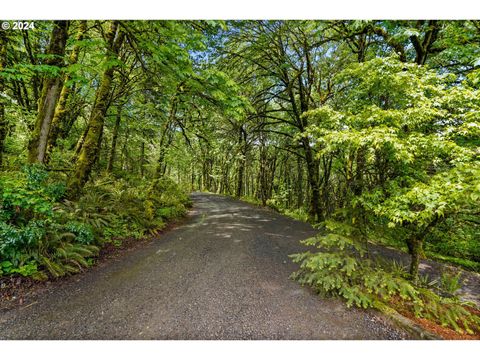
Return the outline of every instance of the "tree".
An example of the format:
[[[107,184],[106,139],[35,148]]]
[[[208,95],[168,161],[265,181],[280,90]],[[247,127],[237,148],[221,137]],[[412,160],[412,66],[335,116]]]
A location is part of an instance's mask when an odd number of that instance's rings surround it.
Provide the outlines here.
[[[454,216],[469,204],[478,201],[478,180],[477,173],[478,155],[467,139],[475,137],[480,127],[478,116],[477,90],[473,89],[465,82],[461,87],[448,88],[457,78],[441,76],[420,66],[413,64],[407,65],[392,58],[372,60],[362,64],[352,65],[339,75],[337,80],[344,89],[335,108],[327,106],[308,112],[312,124],[306,133],[316,138],[320,156],[324,154],[334,154],[337,169],[344,169],[345,200],[342,204],[351,211],[360,205],[369,212],[372,229],[383,224],[393,227],[400,226],[402,230],[395,235],[402,236],[412,256],[410,272],[413,278],[417,279],[419,259],[422,255],[422,246],[429,231],[450,216]],[[344,212],[343,216],[347,215],[348,222],[357,226],[370,226],[354,216],[355,212]],[[365,178],[359,182],[358,173],[366,174]],[[360,157],[364,160],[360,163],[354,161]],[[364,234],[369,230],[361,229]]]
[[[68,193],[70,198],[77,198],[80,194],[80,192],[87,180],[98,157],[101,141],[105,116],[108,109],[110,93],[115,69],[118,65],[118,57],[125,35],[119,27],[119,21],[111,21],[106,37],[106,44],[107,48],[104,63],[105,69],[102,75],[99,87],[96,92],[94,104],[91,113],[84,141],[74,166],[74,171],[68,182]]]
[[[110,207],[108,201],[132,205],[137,215],[127,212],[135,227],[132,232],[153,231],[172,214],[163,205],[185,198],[174,183],[187,190],[203,190],[242,198],[318,225],[329,231],[332,223],[356,230],[349,234],[366,244],[372,239],[387,239],[412,254],[411,274],[415,279],[422,252],[456,256],[480,262],[477,177],[479,139],[478,118],[480,27],[478,21],[414,20],[334,21],[70,21],[37,21],[35,31],[0,31],[0,166],[0,194],[6,178],[22,179],[22,190],[30,178],[52,178],[56,185],[42,183],[39,198],[57,199],[53,209],[69,206],[97,224],[124,209]],[[114,215],[115,234],[129,235],[125,222]],[[6,204],[8,223],[6,229],[19,218],[13,205]],[[45,215],[27,211],[20,214],[27,220],[45,219]],[[66,231],[64,218],[58,228]]]
[[[46,155],[48,138],[57,101],[60,94],[62,81],[60,71],[63,64],[63,59],[68,33],[69,21],[54,21],[53,26],[52,33],[48,49],[46,53],[47,57],[45,64],[48,68],[48,73],[43,81],[41,94],[38,105],[38,112],[35,126],[28,145],[29,151],[29,163],[39,162],[43,163]]]
[[[263,116],[272,120],[272,124],[282,123],[287,127],[287,131],[279,131],[292,139],[295,134],[302,134],[308,125],[308,120],[301,115],[330,97],[329,73],[325,73],[318,59],[325,56],[327,49],[325,45],[331,40],[325,34],[321,25],[314,22],[298,22],[266,21],[264,22],[248,22],[239,24],[241,30],[237,36],[232,36],[230,42],[227,46],[227,54],[233,61],[234,66],[239,63],[247,64],[247,68],[252,70],[244,76],[243,82],[249,78],[255,82],[259,76],[271,79],[272,83],[268,88],[258,90],[272,103],[272,107]],[[300,137],[295,145],[296,149],[302,152],[301,157],[305,160],[308,181],[311,193],[311,214],[320,221],[325,217],[321,204],[321,191],[322,175],[320,171],[320,165],[313,152],[311,140],[307,137]],[[263,130],[269,129],[268,124]],[[283,113],[288,116],[277,115]]]
[[[71,74],[67,72],[64,77],[62,89],[59,96],[58,102],[57,102],[52,120],[47,142],[46,157],[46,162],[48,162],[48,156],[56,145],[59,136],[62,130],[66,130],[66,126],[65,122],[67,113],[66,108],[67,102],[72,92],[72,88],[73,84],[71,84],[72,78]],[[85,36],[87,29],[87,21],[83,20],[79,22],[79,28],[75,39],[77,42],[73,48],[69,58],[69,66],[73,66],[77,63],[80,51],[80,45],[77,43],[82,41]]]
[[[108,171],[106,172],[110,172],[113,170],[113,166],[115,158],[116,148],[121,119],[121,115],[122,107],[121,105],[117,107],[116,119],[115,124],[113,131],[112,138],[112,142],[110,150],[110,154],[106,170]]]

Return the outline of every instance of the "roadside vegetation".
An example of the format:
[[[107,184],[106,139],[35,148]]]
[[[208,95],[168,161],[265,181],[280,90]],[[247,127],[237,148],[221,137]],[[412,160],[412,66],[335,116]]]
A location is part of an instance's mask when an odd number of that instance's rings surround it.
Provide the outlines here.
[[[171,180],[165,179],[155,185],[154,189],[148,181],[132,178],[128,180],[116,179],[111,176],[102,176],[86,186],[84,194],[76,201],[62,199],[65,193],[65,179],[61,177],[50,177],[48,173],[42,166],[32,165],[0,179],[2,200],[0,235],[2,239],[0,250],[0,275],[18,274],[40,280],[76,273],[93,264],[101,247],[108,243],[120,246],[123,238],[140,238],[154,234],[165,226],[167,222],[184,215],[189,204],[188,196]]]

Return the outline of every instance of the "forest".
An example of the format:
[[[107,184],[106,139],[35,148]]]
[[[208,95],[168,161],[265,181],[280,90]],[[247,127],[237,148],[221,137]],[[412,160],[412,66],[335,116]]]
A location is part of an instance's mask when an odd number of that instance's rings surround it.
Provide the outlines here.
[[[446,274],[437,284],[419,274],[421,259],[435,259],[472,272],[480,272],[480,21],[427,20],[225,21],[56,20],[27,22],[19,29],[0,30],[0,278],[25,277],[41,282],[81,272],[94,264],[105,245],[120,246],[124,239],[152,236],[187,214],[192,204],[189,194],[194,191],[208,192],[240,199],[314,225],[320,234],[304,241],[306,252],[290,255],[300,268],[291,277],[323,294],[343,298],[349,306],[382,308],[387,305],[463,333],[474,334],[480,332],[480,312],[454,295],[460,278]],[[375,260],[369,253],[370,243],[403,250],[412,258],[408,268]]]

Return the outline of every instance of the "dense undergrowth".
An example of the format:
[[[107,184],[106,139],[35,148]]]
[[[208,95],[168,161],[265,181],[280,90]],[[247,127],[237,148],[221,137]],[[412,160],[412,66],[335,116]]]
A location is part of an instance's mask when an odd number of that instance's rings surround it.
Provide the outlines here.
[[[36,279],[46,279],[50,277],[58,277],[78,272],[92,264],[101,247],[108,243],[120,244],[122,238],[130,237],[139,238],[150,235],[163,228],[168,221],[184,215],[190,201],[187,195],[170,179],[164,178],[153,183],[136,178],[117,179],[112,176],[103,176],[88,184],[82,196],[76,201],[63,200],[65,192],[65,181],[58,176],[52,176],[41,166],[25,166],[22,171],[12,172],[0,178],[0,275],[19,274],[23,276],[31,276]]]
[[[408,311],[418,318],[427,319],[445,327],[451,328],[460,333],[474,334],[480,332],[480,318],[473,304],[460,300],[456,294],[459,287],[459,276],[452,274],[443,274],[440,280],[433,280],[426,277],[420,277],[417,282],[412,282],[405,268],[395,262],[389,262],[371,258],[367,255],[364,243],[358,241],[359,235],[354,227],[348,227],[344,223],[329,222],[325,224],[329,232],[325,235],[321,235],[304,240],[303,244],[321,250],[317,252],[308,251],[304,253],[291,255],[293,261],[300,264],[300,269],[291,276],[303,285],[309,285],[322,294],[343,298],[349,306],[381,309],[385,305],[392,307],[400,311]]]

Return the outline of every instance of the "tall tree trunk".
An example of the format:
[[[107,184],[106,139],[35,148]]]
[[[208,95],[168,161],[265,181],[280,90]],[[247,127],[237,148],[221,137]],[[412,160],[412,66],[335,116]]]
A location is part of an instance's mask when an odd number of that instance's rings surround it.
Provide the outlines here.
[[[277,156],[274,154],[272,158],[270,159],[269,164],[269,172],[268,170],[269,179],[267,183],[268,187],[267,194],[267,199],[271,198],[272,197],[275,175],[277,167]]]
[[[165,175],[166,167],[165,159],[168,145],[169,145],[171,141],[170,128],[170,123],[171,122],[167,121],[162,132],[160,140],[160,149],[158,158],[157,162],[156,173],[156,178],[160,178],[164,176]]]
[[[318,162],[315,159],[314,153],[308,138],[303,137],[302,140],[302,146],[305,154],[305,158],[307,169],[307,177],[311,191],[311,198],[310,213],[314,220],[319,221],[319,222],[324,220],[320,205],[319,172]],[[288,97],[291,104],[296,125],[300,133],[303,133],[308,125],[307,120],[300,115],[309,110],[308,104],[309,95],[303,92],[308,91],[304,86],[300,76],[298,78],[299,99],[300,103],[298,107],[297,102],[293,89],[293,80],[291,81],[286,69],[283,70],[283,75],[285,83],[288,84],[287,91]],[[285,55],[284,51],[282,49],[283,55]]]
[[[0,76],[0,171],[3,167],[3,162],[4,144],[7,134],[8,129],[8,125],[5,116],[5,104],[6,98],[3,96],[5,84],[4,78]],[[7,62],[7,38],[6,31],[0,31],[0,71],[1,73],[6,66]]]
[[[34,51],[32,48],[29,36],[29,31],[21,31],[22,36],[25,49],[29,58],[31,65],[37,65],[37,61],[34,55]],[[33,103],[37,103],[39,99],[39,90],[41,83],[38,75],[34,74],[31,79],[31,85],[34,100]],[[29,110],[37,110],[30,108],[30,102],[28,99],[28,93],[23,82],[24,88],[24,92],[26,96],[27,102],[27,106]]]
[[[311,190],[311,207],[310,211],[316,221],[320,222],[324,220],[322,211],[320,207],[320,200],[319,177],[319,173],[318,164],[315,160],[308,139],[303,138],[303,147],[304,147],[307,170],[308,179]]]
[[[239,141],[241,148],[241,158],[239,161],[237,176],[237,182],[236,197],[239,198],[242,196],[244,183],[244,176],[246,163],[247,147],[247,137],[246,132],[241,125],[239,132]]]
[[[431,48],[433,44],[437,39],[440,31],[440,24],[439,20],[428,20],[427,29],[424,35],[423,39],[421,39],[416,35],[412,35],[410,38],[412,44],[415,50],[416,54],[415,62],[419,65],[425,65],[428,56],[430,52]],[[417,20],[417,28],[421,28],[424,22],[423,20]]]
[[[24,81],[20,79],[19,84],[19,90],[20,96],[21,98],[19,102],[21,103],[24,109],[35,111],[36,109],[34,105],[31,105],[31,103],[28,92],[27,88]],[[38,103],[35,100],[34,103]]]
[[[259,168],[258,183],[257,196],[261,199],[263,207],[265,206],[268,198],[268,176],[267,171],[268,173],[267,164],[268,159],[267,156],[267,151],[266,147],[263,142],[260,148]]]
[[[297,208],[301,208],[303,203],[303,169],[302,158],[299,156],[297,156],[297,173],[296,194],[297,195],[296,202],[296,206]]]
[[[127,171],[131,171],[134,167],[132,164],[131,158],[129,156],[128,146],[129,144],[129,131],[128,126],[125,131],[125,138],[123,144],[121,153],[122,155],[122,164],[121,169]]]
[[[37,162],[44,163],[48,138],[56,104],[59,96],[62,80],[60,75],[52,77],[48,75],[43,81],[41,94],[38,105],[38,112],[35,126],[28,145],[29,150],[28,159],[31,164]],[[59,67],[63,67],[63,60],[68,33],[68,21],[54,21],[50,43],[46,53],[49,57],[45,62],[46,65]]]
[[[56,146],[57,140],[63,128],[66,117],[66,105],[70,95],[73,91],[73,87],[68,83],[71,79],[71,75],[67,73],[64,78],[63,85],[57,104],[55,108],[54,115],[52,120],[50,132],[48,137],[47,146],[46,162],[48,163],[50,154],[54,147]],[[69,65],[77,64],[80,50],[80,45],[77,43],[73,48],[69,60]],[[85,35],[87,27],[87,21],[84,20],[79,22],[79,27],[76,38],[77,42],[82,40]]]
[[[291,200],[291,181],[290,177],[291,169],[289,165],[290,161],[290,154],[287,154],[285,161],[284,170],[284,183],[283,181],[284,187],[285,185],[284,190],[286,195],[285,200],[285,206],[286,208],[290,208]]]
[[[107,172],[111,172],[113,170],[113,166],[115,158],[116,147],[119,129],[121,120],[121,115],[122,107],[120,104],[117,109],[116,119],[115,124],[113,130],[112,138],[112,142],[110,152],[110,154],[107,166]]]
[[[23,108],[28,108],[28,107],[24,98],[22,88],[20,81],[16,80],[12,80],[13,94],[19,105]],[[4,32],[3,32],[4,34],[6,33]]]
[[[73,154],[72,162],[76,162],[81,151],[85,142],[85,140],[89,131],[89,124],[87,124],[87,125],[83,131],[82,134],[78,140],[75,145],[74,156]]]
[[[236,197],[239,198],[241,197],[242,193],[243,186],[244,172],[245,167],[244,166],[244,161],[245,160],[241,159],[238,167],[237,178],[237,182]]]
[[[191,189],[189,190],[194,191],[195,189],[195,171],[193,163],[191,165],[191,170],[190,168],[191,174]]]
[[[115,66],[110,66],[104,70],[100,85],[96,93],[94,105],[92,109],[88,125],[88,130],[84,142],[74,166],[74,171],[67,184],[68,189],[67,192],[69,198],[74,199],[78,197],[81,190],[87,181],[94,165],[98,157],[102,136],[105,117],[109,104],[110,96],[110,92],[114,75]],[[106,62],[111,63],[117,59],[124,39],[124,33],[119,30],[119,21],[112,21],[107,36],[107,45]]]
[[[178,98],[182,90],[183,83],[180,83],[177,87],[176,91],[170,102],[169,116],[163,127],[162,131],[160,135],[160,148],[159,155],[157,163],[156,172],[156,179],[160,178],[164,176],[166,170],[166,166],[165,159],[167,149],[171,142],[173,138],[171,134],[171,127],[174,122],[176,118],[178,102],[179,100]]]
[[[244,178],[245,178],[244,182],[245,182],[243,194],[246,196],[249,196],[250,180],[250,176],[249,167],[247,166],[245,166],[245,171],[244,169],[245,174]],[[246,159],[245,161],[245,165],[248,164],[248,160]]]
[[[65,118],[61,125],[59,129],[58,139],[66,139],[78,117],[82,114],[82,110],[85,106],[85,99],[80,98],[76,98],[74,101],[71,97],[75,94],[76,90],[75,83],[71,88],[70,102],[70,106],[69,111],[65,111]]]

